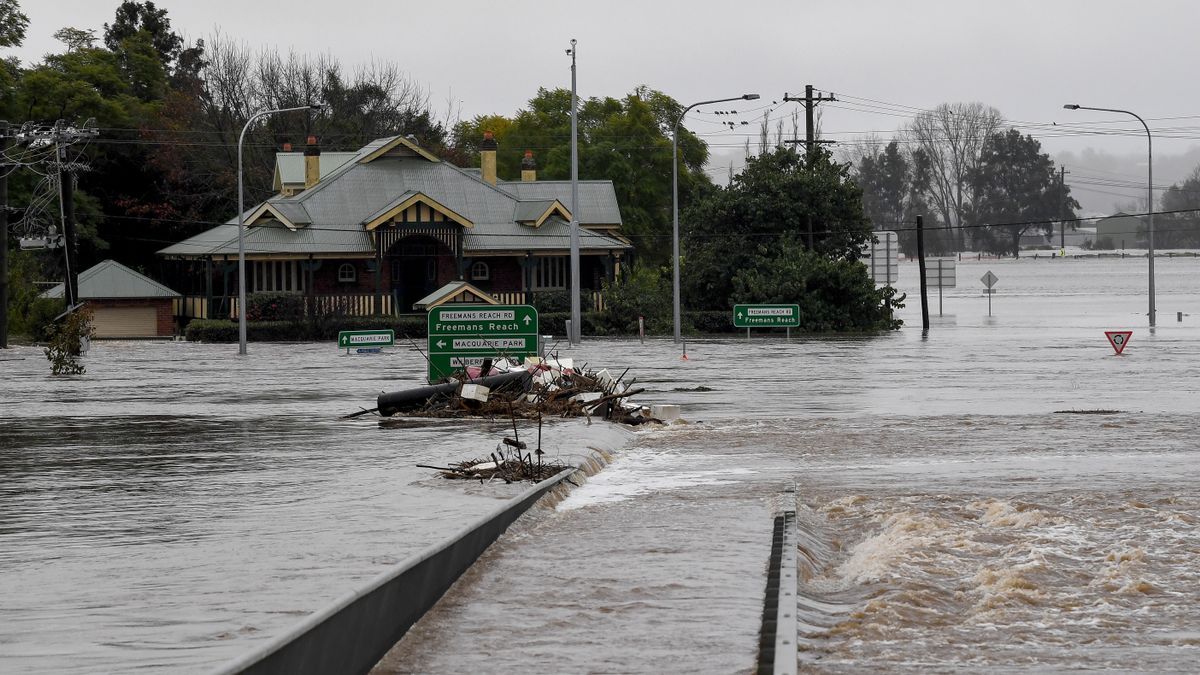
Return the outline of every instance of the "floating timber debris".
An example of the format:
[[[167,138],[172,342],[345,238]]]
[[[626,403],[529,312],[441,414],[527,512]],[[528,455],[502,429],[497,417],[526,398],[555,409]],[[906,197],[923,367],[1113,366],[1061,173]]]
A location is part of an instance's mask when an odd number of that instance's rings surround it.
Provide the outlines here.
[[[442,418],[475,417],[526,419],[540,419],[544,417],[581,417],[606,419],[633,425],[662,421],[652,417],[650,409],[628,402],[631,397],[645,390],[634,387],[635,381],[622,382],[629,369],[616,378],[606,369],[576,368],[570,359],[528,357],[521,364],[503,358],[456,373],[442,382],[403,391],[379,394],[376,409],[352,413],[349,417],[376,411],[384,417],[398,414]]]

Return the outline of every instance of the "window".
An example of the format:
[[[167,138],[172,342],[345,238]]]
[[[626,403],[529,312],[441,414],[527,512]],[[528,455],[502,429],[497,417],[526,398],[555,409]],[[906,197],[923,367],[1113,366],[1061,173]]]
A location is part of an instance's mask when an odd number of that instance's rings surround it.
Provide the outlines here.
[[[534,289],[564,289],[567,285],[567,259],[563,257],[545,257],[537,259],[534,276]]]
[[[357,279],[357,272],[353,264],[348,263],[344,263],[338,267],[338,281],[344,283],[354,283]]]
[[[470,279],[477,281],[485,281],[490,279],[490,272],[488,264],[482,261],[477,261],[472,264],[470,272]]]

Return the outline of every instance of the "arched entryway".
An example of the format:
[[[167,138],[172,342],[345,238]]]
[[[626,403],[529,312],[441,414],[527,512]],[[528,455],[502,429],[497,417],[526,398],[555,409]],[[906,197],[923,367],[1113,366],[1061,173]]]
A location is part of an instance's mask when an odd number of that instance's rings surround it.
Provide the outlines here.
[[[384,254],[384,268],[397,313],[408,313],[413,311],[413,304],[456,277],[456,258],[453,252],[442,242],[432,237],[423,235],[410,235],[398,239]]]

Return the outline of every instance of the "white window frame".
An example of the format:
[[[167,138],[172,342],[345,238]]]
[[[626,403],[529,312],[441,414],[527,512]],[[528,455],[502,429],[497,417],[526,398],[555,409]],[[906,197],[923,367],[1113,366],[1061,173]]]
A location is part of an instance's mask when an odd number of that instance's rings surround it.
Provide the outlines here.
[[[351,263],[343,263],[338,267],[337,280],[340,283],[357,283],[357,268]]]
[[[485,281],[490,280],[490,268],[487,262],[483,261],[476,261],[471,264],[470,277],[472,281]]]

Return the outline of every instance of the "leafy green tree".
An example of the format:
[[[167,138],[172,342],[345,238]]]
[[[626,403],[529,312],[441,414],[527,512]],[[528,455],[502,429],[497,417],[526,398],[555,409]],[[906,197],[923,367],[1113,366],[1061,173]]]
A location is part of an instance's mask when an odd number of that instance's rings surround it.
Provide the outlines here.
[[[28,25],[28,17],[20,9],[20,4],[15,0],[0,0],[0,48],[19,46],[23,43]]]
[[[611,97],[580,99],[578,115],[579,179],[613,179],[626,234],[633,241],[640,259],[655,267],[669,261],[669,247],[664,245],[671,235],[671,202],[672,128],[683,107],[666,94],[643,86],[620,100]],[[479,165],[479,144],[485,131],[492,131],[498,143],[497,169],[500,179],[519,179],[521,161],[526,150],[533,151],[538,165],[538,180],[562,180],[570,178],[570,90],[541,88],[527,106],[510,118],[496,115],[482,116],[456,125],[452,135],[450,157],[464,165]],[[705,143],[681,126],[679,137],[680,174],[679,179],[681,209],[713,186],[703,170],[709,154]]]
[[[79,49],[94,48],[97,39],[94,30],[87,30],[70,27],[64,27],[55,32],[52,37],[66,46],[68,52],[74,51]]]
[[[183,48],[183,38],[171,30],[171,24],[166,9],[158,9],[153,2],[143,2],[125,1],[118,6],[113,23],[104,25],[104,44],[112,53],[121,51],[121,43],[143,31],[147,34],[151,46],[165,69],[173,64]]]
[[[686,305],[691,309],[727,310],[735,302],[797,301],[810,307],[812,330],[848,330],[895,327],[890,318],[891,298],[875,288],[859,259],[859,250],[873,235],[862,208],[862,190],[849,176],[849,166],[833,162],[828,152],[818,148],[809,159],[791,149],[776,149],[749,159],[746,168],[725,188],[718,189],[686,213],[684,232],[684,265],[681,272],[686,290]],[[810,222],[812,226],[812,245],[808,244]]]
[[[1037,140],[1014,129],[991,135],[984,144],[978,165],[968,174],[973,189],[974,199],[969,212],[972,221],[981,225],[979,237],[989,250],[1019,255],[1020,237],[1028,231],[1051,231],[1050,221],[1062,217],[1064,206],[1073,213],[1080,204],[1069,195],[1069,185],[1065,192],[1061,190],[1053,161],[1042,149]]]
[[[858,261],[842,258],[832,259],[806,248],[800,236],[786,235],[781,241],[758,245],[756,265],[738,270],[732,279],[733,291],[730,303],[794,303],[799,305],[800,329],[812,332],[855,332],[899,329],[901,321],[893,317],[893,309],[904,307],[891,286],[876,287],[869,277],[867,268]]]

